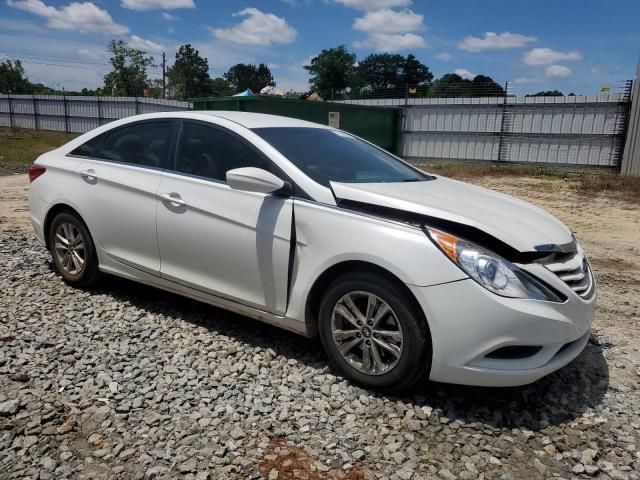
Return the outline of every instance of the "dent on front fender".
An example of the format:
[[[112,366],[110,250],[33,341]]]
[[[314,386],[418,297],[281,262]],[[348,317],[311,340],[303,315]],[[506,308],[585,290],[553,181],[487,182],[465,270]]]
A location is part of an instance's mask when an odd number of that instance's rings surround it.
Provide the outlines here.
[[[298,241],[300,275],[305,274],[313,278],[334,264],[351,260],[368,262],[388,270],[405,283],[415,285],[426,286],[458,280],[467,277],[464,273],[445,257],[418,227],[343,209],[309,202],[300,202],[295,205],[296,217],[296,237]]]
[[[351,261],[365,262],[384,269],[406,284],[428,286],[463,279],[467,276],[443,255],[419,228],[413,226],[312,202],[296,201],[295,208],[296,247],[292,283],[292,291],[287,316],[304,321],[306,300],[315,282],[325,271],[338,264]]]

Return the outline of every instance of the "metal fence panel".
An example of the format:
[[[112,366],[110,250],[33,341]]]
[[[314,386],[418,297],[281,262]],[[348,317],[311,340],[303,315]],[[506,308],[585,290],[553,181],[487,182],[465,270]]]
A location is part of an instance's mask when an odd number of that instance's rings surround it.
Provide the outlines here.
[[[558,164],[580,166],[619,167],[629,96],[626,92],[599,96],[532,97],[416,98],[346,100],[343,102],[362,105],[402,106],[404,115],[402,156],[415,161],[438,160]]]
[[[632,100],[626,138],[626,143],[624,147],[623,159],[621,167],[621,174],[640,176],[640,64],[639,62],[635,82],[633,87]]]
[[[0,95],[0,126],[5,127],[25,128],[83,133],[114,120],[138,114],[169,111],[192,110],[192,103],[169,100],[129,97],[66,96],[42,95]]]
[[[403,143],[403,156],[412,161],[426,161],[448,159],[475,161],[483,162],[496,160],[498,154],[499,140],[498,136],[486,135],[482,136],[473,134],[439,133],[423,132],[405,132]]]

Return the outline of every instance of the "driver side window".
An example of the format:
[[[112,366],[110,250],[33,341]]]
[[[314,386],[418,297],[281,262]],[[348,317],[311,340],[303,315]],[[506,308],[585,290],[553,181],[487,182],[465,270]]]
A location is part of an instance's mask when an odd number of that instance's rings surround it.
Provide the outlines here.
[[[200,123],[184,122],[178,146],[175,169],[178,172],[219,181],[226,182],[226,172],[232,169],[244,167],[257,167],[274,173],[270,162],[232,134],[226,132],[221,129],[207,126]]]

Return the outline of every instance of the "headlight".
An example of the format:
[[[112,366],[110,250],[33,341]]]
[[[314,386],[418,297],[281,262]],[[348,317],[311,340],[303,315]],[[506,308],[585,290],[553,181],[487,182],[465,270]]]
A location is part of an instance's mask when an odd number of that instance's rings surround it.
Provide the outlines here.
[[[446,255],[450,259],[474,280],[482,286],[492,292],[505,297],[543,300],[561,302],[562,300],[557,294],[530,275],[500,256],[471,242],[432,228],[426,229],[431,239]]]

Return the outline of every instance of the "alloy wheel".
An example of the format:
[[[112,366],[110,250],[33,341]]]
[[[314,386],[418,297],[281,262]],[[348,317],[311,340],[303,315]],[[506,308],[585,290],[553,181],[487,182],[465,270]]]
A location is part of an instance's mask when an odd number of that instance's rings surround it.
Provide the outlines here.
[[[400,360],[403,350],[403,329],[397,316],[388,304],[379,297],[371,293],[363,291],[354,291],[343,296],[334,307],[331,319],[331,333],[339,353],[346,362],[359,372],[369,375],[382,375],[393,369]]]
[[[86,259],[86,255],[85,240],[77,226],[69,222],[64,222],[59,225],[56,231],[55,240],[55,252],[59,265],[63,268],[65,272],[71,275],[78,275],[83,271]]]

